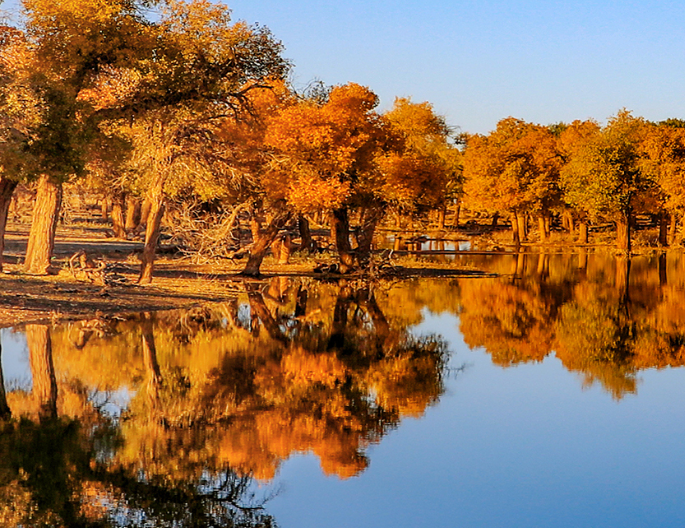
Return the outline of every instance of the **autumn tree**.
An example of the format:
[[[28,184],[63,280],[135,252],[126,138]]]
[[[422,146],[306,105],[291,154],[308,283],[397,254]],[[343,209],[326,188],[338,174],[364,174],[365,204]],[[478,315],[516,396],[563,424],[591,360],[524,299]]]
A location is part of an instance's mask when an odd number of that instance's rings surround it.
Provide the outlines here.
[[[84,149],[97,129],[93,105],[81,96],[98,78],[103,69],[130,62],[134,47],[141,45],[141,36],[147,28],[139,14],[140,4],[134,1],[100,0],[86,4],[40,0],[25,0],[24,7],[26,38],[30,52],[29,78],[40,98],[43,109],[40,121],[33,124],[23,141],[23,151],[37,160],[32,172],[39,180],[33,219],[25,262],[25,270],[32,273],[46,273],[50,265],[56,226],[62,195],[62,183],[71,176],[83,174],[84,165]]]
[[[642,168],[648,176],[652,178],[658,189],[660,200],[660,235],[659,240],[662,245],[668,245],[666,234],[666,215],[670,215],[672,228],[669,239],[671,243],[675,242],[676,228],[678,221],[683,225],[683,216],[685,212],[685,188],[682,184],[685,180],[685,128],[678,126],[671,126],[672,121],[667,121],[657,126],[652,126],[647,128],[645,140],[642,144],[643,154]]]
[[[531,213],[543,218],[543,226],[548,225],[549,211],[559,200],[558,177],[561,163],[556,148],[556,140],[549,128],[527,123],[521,120],[510,117],[499,121],[496,130],[485,136],[476,135],[468,138],[464,161],[465,193],[472,208],[493,213],[508,213],[512,215],[513,241],[517,244],[526,238],[527,225],[526,216]],[[545,238],[548,230],[543,228],[541,239]]]
[[[2,267],[2,256],[4,249],[4,237],[8,212],[12,196],[19,181],[27,178],[31,171],[32,158],[25,150],[25,145],[33,139],[32,134],[42,119],[43,107],[41,97],[31,80],[31,69],[33,56],[23,33],[15,28],[3,26],[0,30],[0,271]]]
[[[424,213],[428,210],[438,209],[444,225],[444,213],[448,204],[459,199],[462,193],[462,152],[456,147],[454,133],[448,126],[443,117],[436,114],[431,104],[427,102],[413,103],[409,98],[397,98],[392,109],[383,115],[397,143],[380,155],[380,170],[384,177],[380,192],[376,192],[377,196],[398,215],[414,215]],[[384,211],[384,207],[377,209]]]
[[[599,135],[600,131],[600,127],[598,123],[593,120],[580,121],[576,120],[568,125],[564,125],[559,131],[558,138],[558,150],[562,158],[563,165],[567,163],[573,158],[586,142]],[[572,209],[563,199],[562,202],[565,206],[564,215],[564,219],[570,232],[574,233],[575,221],[577,220],[579,224],[579,235],[578,242],[587,244],[589,240],[588,215],[583,209]]]
[[[202,148],[216,131],[221,121],[246,114],[247,95],[250,91],[267,88],[267,80],[283,77],[289,65],[281,57],[281,46],[266,28],[249,26],[241,22],[232,24],[229,10],[222,5],[199,1],[187,2],[169,1],[158,25],[159,39],[153,55],[145,64],[145,75],[140,77],[134,102],[140,113],[134,120],[132,130],[138,165],[151,207],[148,218],[144,250],[141,260],[140,282],[151,282],[154,257],[168,184],[182,173],[206,172],[211,151]]]
[[[650,188],[650,182],[641,169],[640,156],[640,142],[642,141],[645,124],[642,119],[633,117],[628,111],[623,110],[610,120],[597,136],[593,136],[579,147],[562,170],[562,186],[564,190],[564,199],[571,207],[586,212],[590,218],[606,217],[616,222],[617,232],[617,247],[625,251],[631,251],[631,223],[637,201]]]

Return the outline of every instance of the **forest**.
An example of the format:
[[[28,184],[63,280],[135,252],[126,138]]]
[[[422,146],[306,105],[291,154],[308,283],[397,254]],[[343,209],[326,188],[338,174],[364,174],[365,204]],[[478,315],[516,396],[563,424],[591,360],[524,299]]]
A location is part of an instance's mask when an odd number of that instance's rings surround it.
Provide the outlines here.
[[[655,124],[622,109],[604,125],[592,120],[541,125],[507,117],[489,135],[468,134],[448,125],[429,103],[398,97],[390,109],[380,112],[378,96],[369,88],[352,82],[332,87],[316,81],[298,91],[290,81],[293,66],[277,38],[267,28],[236,21],[225,5],[201,0],[101,0],[86,2],[24,0],[22,23],[0,26],[0,264],[9,212],[20,191],[33,202],[23,272],[37,275],[50,273],[56,233],[65,206],[78,192],[98,197],[116,239],[144,236],[138,283],[150,283],[161,232],[171,231],[182,239],[184,250],[246,260],[241,274],[259,277],[262,261],[269,252],[279,258],[296,250],[308,255],[323,245],[312,237],[311,222],[330,231],[327,245],[340,260],[335,270],[342,273],[367,269],[379,226],[431,222],[435,229],[460,227],[460,217],[488,226],[511,225],[512,244],[548,243],[554,231],[566,233],[564,243],[587,244],[595,225],[615,228],[617,249],[631,251],[631,232],[639,215],[659,227],[655,246],[681,245],[684,192],[680,177],[685,165],[685,122],[674,118]],[[250,236],[239,235],[243,224]]]

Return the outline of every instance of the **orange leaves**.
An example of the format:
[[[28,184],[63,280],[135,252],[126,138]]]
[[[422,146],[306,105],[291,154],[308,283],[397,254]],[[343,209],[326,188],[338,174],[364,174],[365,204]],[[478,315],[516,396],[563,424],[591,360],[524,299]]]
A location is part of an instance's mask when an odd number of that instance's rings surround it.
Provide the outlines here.
[[[445,176],[440,166],[430,159],[413,154],[401,155],[394,152],[379,159],[379,166],[383,179],[381,187],[379,191],[387,201],[397,202],[400,206],[411,207],[417,204],[436,203],[440,200],[445,182]]]
[[[373,156],[378,146],[378,116],[372,111],[377,103],[377,96],[367,88],[352,83],[333,88],[326,104],[305,101],[285,107],[276,115],[267,119],[268,126],[264,141],[274,152],[275,162],[271,164],[271,174],[266,176],[267,188],[275,195],[284,195],[291,206],[302,212],[312,212],[316,210],[330,210],[341,206],[352,196],[362,181],[370,177],[375,168]]]
[[[475,136],[469,139],[465,160],[465,190],[475,208],[491,211],[537,211],[546,209],[558,200],[557,182],[562,160],[557,154],[556,141],[551,131],[546,127],[526,123],[515,118],[508,118],[499,122],[496,130],[485,136]]]

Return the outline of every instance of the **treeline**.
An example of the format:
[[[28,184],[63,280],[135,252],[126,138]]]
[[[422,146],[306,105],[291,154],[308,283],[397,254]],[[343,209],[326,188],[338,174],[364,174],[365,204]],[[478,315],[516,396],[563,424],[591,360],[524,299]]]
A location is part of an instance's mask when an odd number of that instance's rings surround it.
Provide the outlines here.
[[[514,243],[526,240],[529,217],[537,218],[539,237],[543,242],[549,237],[551,216],[562,217],[571,232],[577,226],[579,243],[588,243],[588,224],[607,221],[616,224],[617,248],[627,251],[631,250],[631,231],[636,215],[650,215],[659,223],[659,245],[664,246],[682,241],[685,188],[683,181],[685,166],[685,121],[673,119],[653,124],[623,109],[603,126],[592,120],[546,126],[532,124],[510,117],[499,122],[495,131],[485,136],[478,135],[469,137],[464,159],[465,201],[470,207],[497,215],[510,215],[512,224]]]
[[[398,97],[390,111],[378,112],[378,98],[370,89],[353,83],[332,87],[316,84],[300,92],[287,83],[292,67],[279,42],[267,28],[233,21],[226,6],[199,0],[99,0],[87,2],[25,0],[21,25],[0,27],[0,264],[9,203],[18,184],[29,183],[37,189],[24,269],[31,274],[48,272],[65,182],[78,182],[111,200],[114,235],[121,238],[138,226],[146,226],[140,282],[150,282],[162,220],[172,199],[177,211],[195,218],[205,213],[217,237],[230,238],[240,221],[249,221],[253,240],[242,252],[249,255],[243,274],[258,275],[262,259],[284,230],[299,230],[299,250],[313,249],[309,220],[314,216],[327,218],[343,272],[367,265],[377,226],[388,216],[418,218],[437,211],[441,227],[447,207],[464,204],[470,211],[511,217],[515,243],[525,242],[530,218],[538,218],[542,241],[548,237],[552,218],[564,217],[567,227],[580,226],[580,242],[586,242],[590,222],[615,221],[621,248],[630,250],[630,226],[635,214],[650,213],[662,223],[661,244],[667,245],[666,225],[682,215],[680,173],[685,153],[681,121],[652,124],[622,111],[603,128],[593,121],[540,126],[507,117],[488,136],[457,134],[429,104]]]

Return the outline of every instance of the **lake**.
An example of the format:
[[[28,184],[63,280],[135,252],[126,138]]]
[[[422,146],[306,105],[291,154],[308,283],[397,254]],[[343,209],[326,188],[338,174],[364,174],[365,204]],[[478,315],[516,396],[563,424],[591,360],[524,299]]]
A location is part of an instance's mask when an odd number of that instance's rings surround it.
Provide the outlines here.
[[[14,418],[0,425],[0,520],[8,526],[129,526],[434,527],[644,527],[685,525],[685,302],[685,260],[679,252],[628,259],[584,250],[562,254],[449,255],[449,261],[498,275],[478,278],[420,279],[374,283],[281,277],[266,283],[248,283],[235,302],[190,310],[100,318],[54,326],[32,325],[0,331],[6,402]]]

